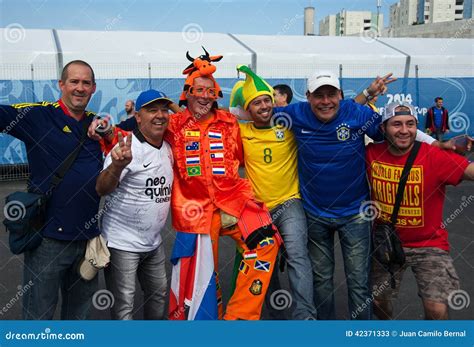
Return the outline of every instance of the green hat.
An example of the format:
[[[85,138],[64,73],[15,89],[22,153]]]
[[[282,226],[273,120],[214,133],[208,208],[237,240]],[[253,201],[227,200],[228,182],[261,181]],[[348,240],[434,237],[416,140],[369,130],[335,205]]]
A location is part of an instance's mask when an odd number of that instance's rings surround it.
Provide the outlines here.
[[[257,97],[263,95],[269,95],[274,103],[273,89],[268,83],[254,73],[248,66],[244,65],[237,66],[237,70],[246,74],[246,77],[245,81],[238,81],[234,86],[231,93],[230,107],[237,107],[239,106],[246,110],[250,102]]]

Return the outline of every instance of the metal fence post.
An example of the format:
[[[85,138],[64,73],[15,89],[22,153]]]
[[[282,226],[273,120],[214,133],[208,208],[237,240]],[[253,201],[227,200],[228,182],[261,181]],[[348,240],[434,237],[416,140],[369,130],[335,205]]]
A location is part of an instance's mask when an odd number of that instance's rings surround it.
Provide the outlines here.
[[[30,64],[31,78],[31,90],[32,96],[31,98],[32,102],[37,102],[36,97],[35,90],[34,79],[35,81],[34,74],[34,65],[32,64]]]

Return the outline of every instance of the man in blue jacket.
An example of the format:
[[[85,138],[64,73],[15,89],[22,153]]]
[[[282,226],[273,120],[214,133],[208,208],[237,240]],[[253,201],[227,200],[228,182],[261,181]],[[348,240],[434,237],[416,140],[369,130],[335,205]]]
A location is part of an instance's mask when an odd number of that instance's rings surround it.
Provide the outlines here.
[[[425,129],[426,127],[426,132],[432,136],[437,140],[441,140],[445,133],[449,132],[449,118],[448,111],[443,105],[443,97],[436,97],[434,101],[435,101],[435,105],[428,109],[426,116],[426,122]]]
[[[97,276],[88,283],[78,275],[78,265],[84,257],[87,241],[100,233],[97,227],[97,215],[99,204],[99,197],[95,190],[96,179],[102,167],[102,154],[98,142],[87,138],[75,161],[65,175],[61,183],[53,190],[47,206],[46,223],[42,230],[43,240],[39,247],[24,253],[24,283],[29,285],[29,290],[23,294],[23,319],[53,319],[60,289],[62,298],[61,319],[87,319],[89,311],[91,299],[98,286]],[[64,67],[59,84],[62,96],[56,103],[44,102],[28,104],[0,105],[0,130],[24,142],[26,146],[30,172],[28,190],[43,193],[49,190],[54,173],[79,144],[83,131],[91,124],[93,114],[84,110],[96,88],[94,73],[90,65],[83,61],[77,60],[69,63]],[[4,217],[9,218],[9,213],[7,209]]]

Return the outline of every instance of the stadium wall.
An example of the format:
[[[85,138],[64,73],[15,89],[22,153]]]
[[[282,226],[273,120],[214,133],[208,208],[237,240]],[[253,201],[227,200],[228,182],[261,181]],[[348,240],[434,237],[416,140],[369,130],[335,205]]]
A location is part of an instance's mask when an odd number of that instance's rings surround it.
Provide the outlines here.
[[[377,103],[383,113],[383,105],[389,102],[400,100],[410,102],[417,108],[420,120],[420,130],[424,127],[426,109],[433,105],[433,99],[437,96],[442,96],[450,113],[451,136],[467,133],[474,134],[474,121],[472,113],[474,106],[474,98],[472,98],[472,87],[474,83],[474,78],[401,78],[391,85],[388,93],[380,97]],[[124,104],[127,99],[135,99],[141,91],[151,88],[162,90],[170,97],[177,101],[181,93],[184,79],[117,79],[97,80],[97,91],[90,101],[88,109],[100,115],[111,115],[114,122],[118,123],[125,118]],[[0,80],[0,103],[5,104],[45,101],[56,101],[61,96],[56,80],[38,81],[24,80],[18,81]],[[0,165],[6,165],[26,163],[27,159],[26,151],[22,142],[8,135],[6,131],[0,138]],[[346,78],[342,77],[341,83],[345,98],[352,98],[369,85],[371,78]],[[267,80],[272,85],[283,83],[290,85],[295,94],[292,102],[305,101],[306,79],[279,79],[271,78]],[[218,79],[224,94],[224,98],[218,101],[221,106],[228,107],[230,92],[237,79],[224,78]]]

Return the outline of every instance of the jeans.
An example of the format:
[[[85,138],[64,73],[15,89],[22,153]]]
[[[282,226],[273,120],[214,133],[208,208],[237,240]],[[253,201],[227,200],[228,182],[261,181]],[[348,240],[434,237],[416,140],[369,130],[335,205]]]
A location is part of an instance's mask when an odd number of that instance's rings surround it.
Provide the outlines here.
[[[443,140],[444,132],[442,132],[440,128],[437,128],[433,134],[432,134],[435,139],[439,141]]]
[[[344,263],[344,267],[348,291],[348,300],[351,319],[371,319],[372,303],[370,287],[371,222],[363,219],[359,214],[340,218],[334,218],[316,217],[306,212],[308,225],[309,249],[313,270],[314,292],[314,298],[318,313],[318,319],[335,319],[334,286],[333,280],[334,270],[334,232],[338,232]]]
[[[298,320],[311,319],[316,319],[316,310],[313,300],[312,277],[311,264],[308,252],[308,243],[306,219],[303,207],[300,199],[290,199],[279,205],[271,211],[272,219],[274,223],[277,227],[284,241],[285,248],[281,249],[287,254],[282,254],[287,260],[287,269],[291,293],[277,292],[281,288],[278,276],[278,267],[276,263],[266,298],[266,304],[270,317],[274,319],[284,319],[283,309],[287,308],[286,303],[294,302],[294,309],[292,313],[292,319]],[[276,293],[273,297],[271,293]]]
[[[157,249],[149,252],[131,252],[110,248],[111,257],[109,266],[105,269],[105,276],[107,288],[113,295],[115,303],[111,309],[111,313],[112,319],[125,320],[132,320],[134,312],[134,299],[136,288],[136,279],[137,275],[141,287],[144,293],[144,319],[156,320],[160,320],[164,319],[167,282],[165,266],[165,255],[164,248],[161,244]]]
[[[83,320],[89,317],[92,296],[98,290],[98,275],[90,281],[82,280],[77,271],[79,262],[83,259],[87,242],[86,240],[74,241],[65,241],[48,238],[44,238],[39,247],[24,254],[24,289],[28,288],[23,295],[23,319],[31,320],[35,319],[47,320],[53,318],[58,300],[58,293],[60,288],[62,299],[60,319],[73,320]]]

